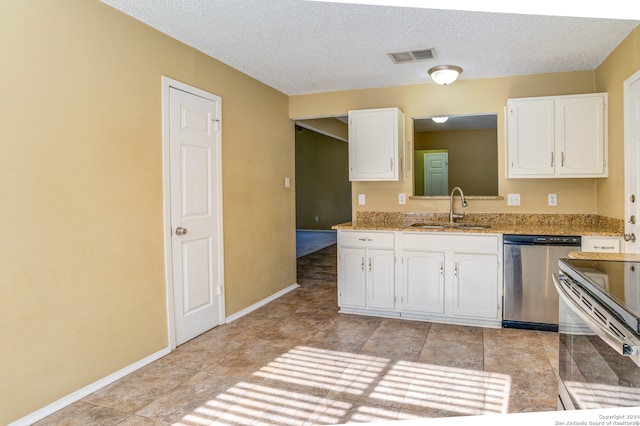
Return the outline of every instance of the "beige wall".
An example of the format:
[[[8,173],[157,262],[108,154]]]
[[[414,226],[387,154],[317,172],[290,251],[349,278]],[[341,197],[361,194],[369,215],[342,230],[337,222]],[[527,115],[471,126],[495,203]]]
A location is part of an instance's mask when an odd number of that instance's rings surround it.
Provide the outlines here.
[[[600,214],[613,217],[624,218],[624,127],[623,84],[626,79],[640,69],[640,26],[628,36],[596,70],[596,91],[608,92],[609,146],[609,179],[597,181],[597,209]]]
[[[509,193],[521,193],[521,207],[506,206],[506,200],[470,200],[466,212],[596,213],[596,179],[567,179],[523,180],[505,179],[505,156],[504,107],[509,97],[521,97],[591,93],[595,91],[595,71],[582,72],[561,73],[505,78],[469,80],[461,80],[450,86],[440,86],[430,83],[418,85],[334,92],[295,96],[290,97],[290,117],[297,118],[347,114],[347,110],[398,106],[405,114],[406,135],[410,138],[412,117],[454,114],[485,113],[498,112],[498,140],[499,194],[504,197]],[[354,182],[352,189],[352,202],[354,213],[358,211],[449,211],[449,200],[408,200],[406,205],[397,205],[398,193],[412,194],[412,172],[407,172],[404,179],[397,182]],[[547,193],[556,193],[558,197],[558,207],[547,207]],[[366,193],[367,206],[357,206],[357,193]]]
[[[497,129],[471,129],[467,130],[418,132],[414,134],[414,150],[446,150],[448,154],[448,192],[456,186],[463,188],[465,195],[498,195],[498,185],[497,172],[498,168],[497,143]],[[424,157],[418,158],[419,153],[414,153],[414,192],[417,196],[424,194]],[[422,164],[418,164],[421,160]]]
[[[288,118],[288,97],[94,0],[22,1],[0,2],[0,71],[0,146],[0,221],[2,225],[0,244],[0,425],[8,423],[168,346],[163,247],[163,204],[161,110],[161,77],[165,75],[219,95],[223,101],[223,154],[226,309],[228,316],[295,282],[294,191],[284,188],[284,176],[294,177],[293,125]]]

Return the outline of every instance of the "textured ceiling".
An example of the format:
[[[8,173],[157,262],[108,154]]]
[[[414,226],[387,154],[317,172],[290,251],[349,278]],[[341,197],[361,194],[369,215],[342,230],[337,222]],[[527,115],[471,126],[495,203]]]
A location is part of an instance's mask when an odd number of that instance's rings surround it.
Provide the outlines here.
[[[364,5],[295,0],[101,0],[107,4],[223,62],[288,95],[354,89],[428,83],[427,69],[435,65],[452,64],[463,68],[461,80],[595,69],[609,54],[640,22],[629,20],[510,14]],[[432,60],[395,65],[387,53],[434,47],[438,57]]]

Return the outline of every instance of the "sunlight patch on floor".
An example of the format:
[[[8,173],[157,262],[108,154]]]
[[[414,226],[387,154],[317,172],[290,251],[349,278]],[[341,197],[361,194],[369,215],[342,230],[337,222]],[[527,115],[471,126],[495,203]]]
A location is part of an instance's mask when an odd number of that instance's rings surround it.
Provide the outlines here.
[[[285,353],[255,372],[255,376],[267,380],[259,383],[240,382],[222,392],[213,399],[183,418],[179,425],[190,426],[209,424],[213,420],[220,424],[259,423],[294,425],[309,422],[320,424],[392,420],[397,419],[399,406],[411,412],[426,412],[430,410],[465,415],[507,413],[511,381],[508,375],[406,361],[393,362],[384,358],[299,346]],[[292,383],[303,390],[290,389]],[[305,388],[318,392],[316,396]]]
[[[611,384],[577,382],[573,381],[565,381],[564,383],[571,398],[575,400],[580,407],[586,409],[610,408],[619,407],[636,407],[640,406],[640,389],[627,386],[623,386]]]
[[[262,378],[281,381],[287,383],[325,389],[333,389],[337,385],[341,391],[356,394],[362,394],[375,380],[390,360],[374,357],[307,347],[296,347],[260,369],[254,375]]]
[[[502,413],[507,412],[510,389],[510,376],[498,374],[491,374],[479,371],[404,361],[398,361],[387,374],[388,381],[393,381],[397,382],[396,388],[407,389],[402,405],[411,405],[417,408],[429,408],[471,415],[479,414]],[[375,388],[370,397],[385,399],[389,397],[387,389],[381,391]],[[491,393],[491,402],[487,405],[487,390]]]

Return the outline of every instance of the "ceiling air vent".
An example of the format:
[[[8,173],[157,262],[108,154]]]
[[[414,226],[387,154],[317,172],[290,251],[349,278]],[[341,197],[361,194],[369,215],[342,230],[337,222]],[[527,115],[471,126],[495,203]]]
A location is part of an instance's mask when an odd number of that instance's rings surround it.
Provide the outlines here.
[[[423,49],[410,51],[390,53],[389,54],[390,57],[395,64],[399,64],[420,61],[434,59],[437,57],[436,52],[434,47],[429,49]]]

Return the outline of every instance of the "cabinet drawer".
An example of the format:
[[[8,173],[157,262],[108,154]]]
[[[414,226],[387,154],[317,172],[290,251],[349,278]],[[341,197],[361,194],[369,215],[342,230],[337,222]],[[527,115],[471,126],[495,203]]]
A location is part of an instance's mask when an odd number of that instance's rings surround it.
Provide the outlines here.
[[[377,247],[394,248],[394,232],[373,232],[369,231],[365,232],[353,231],[338,231],[338,238],[339,246],[366,247]]]
[[[481,253],[499,253],[500,245],[500,237],[496,235],[463,235],[459,234],[453,235],[429,235],[417,233],[403,233],[403,246],[404,250],[426,250],[451,251]]]
[[[582,237],[581,251],[591,252],[620,253],[621,243],[620,238],[616,237]]]

